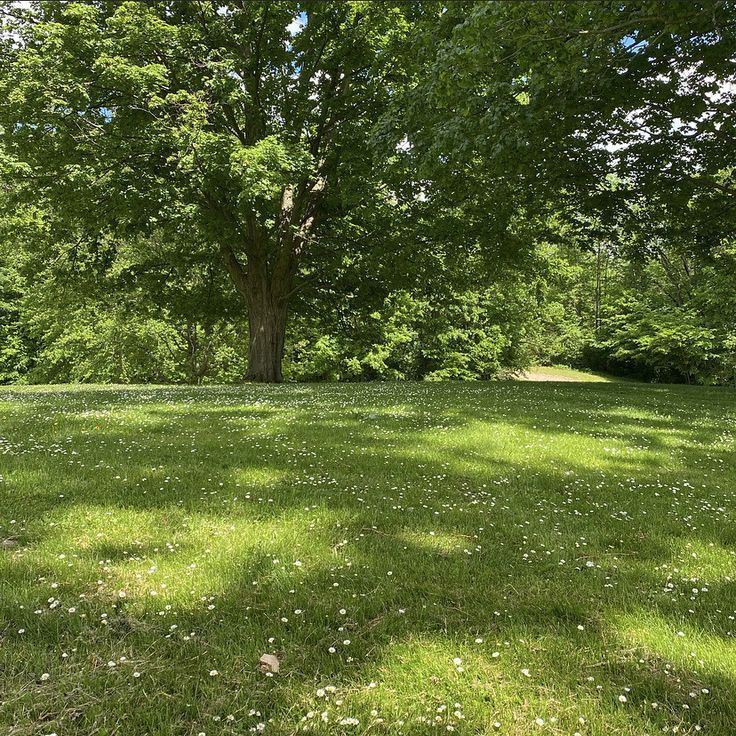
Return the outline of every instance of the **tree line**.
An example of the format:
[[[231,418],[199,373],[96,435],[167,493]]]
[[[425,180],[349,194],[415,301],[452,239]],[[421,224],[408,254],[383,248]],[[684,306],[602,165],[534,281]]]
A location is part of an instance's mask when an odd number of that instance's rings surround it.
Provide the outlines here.
[[[294,0],[145,2],[45,2],[0,4],[0,380],[205,381],[406,378],[488,378],[539,360],[610,369],[654,380],[733,382],[736,348],[734,290],[734,4],[728,0],[621,2],[451,2]]]

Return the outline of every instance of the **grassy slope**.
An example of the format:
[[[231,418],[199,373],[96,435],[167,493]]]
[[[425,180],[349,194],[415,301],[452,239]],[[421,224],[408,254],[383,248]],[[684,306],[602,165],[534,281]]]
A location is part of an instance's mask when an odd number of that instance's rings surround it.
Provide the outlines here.
[[[499,383],[215,388],[37,388],[0,391],[0,539],[13,539],[0,553],[0,725],[10,734],[242,734],[265,725],[265,733],[400,733],[607,734],[693,733],[697,724],[708,734],[730,736],[736,722],[736,529],[734,525],[736,393],[726,390],[629,384]],[[255,669],[264,651],[282,656],[282,671],[271,679]]]

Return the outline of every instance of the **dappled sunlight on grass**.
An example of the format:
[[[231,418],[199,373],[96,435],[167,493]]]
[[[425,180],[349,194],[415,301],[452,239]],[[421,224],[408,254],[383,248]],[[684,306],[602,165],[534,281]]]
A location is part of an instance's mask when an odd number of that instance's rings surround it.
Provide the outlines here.
[[[684,581],[689,578],[690,582],[699,585],[715,583],[721,581],[736,581],[736,550],[714,542],[709,542],[697,539],[672,539],[673,554],[672,563],[672,571],[678,579]]]
[[[14,734],[86,734],[103,724],[111,732],[171,734],[239,734],[263,727],[267,733],[446,733],[573,734],[592,735],[703,731],[728,736],[736,719],[734,650],[736,609],[734,509],[736,460],[729,447],[736,425],[736,396],[730,391],[617,384],[498,384],[333,386],[13,389],[0,391],[0,574],[2,722],[14,725]],[[278,655],[282,669],[272,678],[258,671],[258,658],[266,652]],[[709,689],[708,697],[689,698],[696,687]]]
[[[474,547],[474,538],[469,535],[465,535],[448,532],[441,532],[432,531],[425,533],[408,529],[399,534],[397,541],[405,541],[412,545],[418,550],[423,549],[429,553],[446,554],[458,552],[468,552],[468,547]]]
[[[184,605],[211,595],[222,595],[240,583],[244,575],[252,576],[252,586],[269,585],[279,577],[280,556],[289,560],[297,552],[313,571],[331,557],[331,545],[312,536],[309,545],[302,545],[304,515],[298,510],[265,520],[251,519],[248,514],[186,514],[181,508],[141,511],[128,508],[116,509],[114,513],[104,506],[76,506],[51,521],[48,534],[36,544],[29,544],[21,553],[7,556],[6,563],[11,571],[15,564],[44,578],[67,583],[87,581],[90,591],[84,596],[112,600],[119,598],[129,607],[143,610],[158,607],[158,598]]]
[[[510,468],[528,473],[557,471],[561,474],[565,473],[620,469],[625,464],[658,467],[664,465],[664,458],[647,447],[634,447],[617,437],[596,437],[580,432],[551,433],[543,424],[524,427],[512,421],[473,422],[468,423],[461,435],[436,435],[425,440],[422,445],[422,451],[429,460],[442,454],[455,471],[485,474],[496,469],[501,472]]]
[[[678,623],[655,615],[650,611],[642,609],[612,617],[612,621],[624,642],[644,650],[657,659],[670,663],[669,667],[681,672],[685,670],[691,671],[693,678],[706,683],[711,675],[720,674],[732,679],[736,687],[736,641],[726,639],[708,632],[698,625],[692,625],[685,620]]]

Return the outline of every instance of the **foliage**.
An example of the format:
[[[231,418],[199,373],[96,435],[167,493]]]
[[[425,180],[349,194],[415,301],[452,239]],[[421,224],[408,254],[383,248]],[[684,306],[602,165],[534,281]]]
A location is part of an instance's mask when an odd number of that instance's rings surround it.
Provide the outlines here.
[[[281,380],[284,372],[292,380],[473,379],[494,377],[534,361],[603,367],[655,380],[733,381],[733,239],[736,229],[733,181],[735,5],[729,0],[601,3],[588,1],[539,3],[286,0],[274,2],[127,2],[0,3],[0,380],[169,381]]]
[[[23,291],[22,281],[16,270],[0,261],[0,383],[9,383],[22,381],[32,366],[36,358],[33,344],[22,320],[19,306]]]
[[[487,379],[523,366],[533,357],[526,347],[528,339],[527,331],[533,329],[535,304],[523,287],[509,280],[490,288],[445,294],[398,291],[392,292],[372,311],[359,314],[352,325],[339,325],[326,335],[312,330],[301,337],[296,326],[294,340],[287,354],[287,375],[298,380],[314,380]],[[350,313],[356,318],[354,306]]]
[[[736,323],[736,305],[732,290],[726,285],[736,278],[734,248],[730,247],[707,259],[693,259],[670,249],[662,249],[660,257],[644,263],[631,265],[627,280],[637,282],[635,289],[624,282],[623,290],[608,306],[600,338],[600,346],[611,363],[652,380],[716,383],[733,382],[736,375],[735,327]]]
[[[705,0],[605,3],[582,0],[578,2],[457,2],[448,4],[440,26],[428,25],[420,45],[428,70],[406,99],[412,121],[408,128],[421,163],[436,179],[472,201],[486,200],[503,209],[515,192],[526,207],[537,209],[553,200],[561,212],[599,216],[606,225],[626,219],[628,228],[643,224],[627,204],[643,199],[670,223],[699,230],[704,248],[734,228],[732,160],[734,121],[731,113],[736,97],[733,62],[736,32],[734,3]],[[687,205],[696,199],[710,204],[692,209]],[[721,220],[716,226],[711,215],[717,210]]]

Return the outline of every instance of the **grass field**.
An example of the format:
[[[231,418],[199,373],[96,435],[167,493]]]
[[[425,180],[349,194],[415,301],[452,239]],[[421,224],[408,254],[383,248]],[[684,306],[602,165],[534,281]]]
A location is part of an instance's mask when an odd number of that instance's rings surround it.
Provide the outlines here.
[[[283,734],[596,734],[704,734],[734,736],[736,724],[736,393],[730,390],[609,383],[507,383],[486,384],[398,384],[207,388],[42,387],[0,390],[0,722],[4,734]],[[263,653],[277,654],[281,670],[271,677],[257,669]]]

